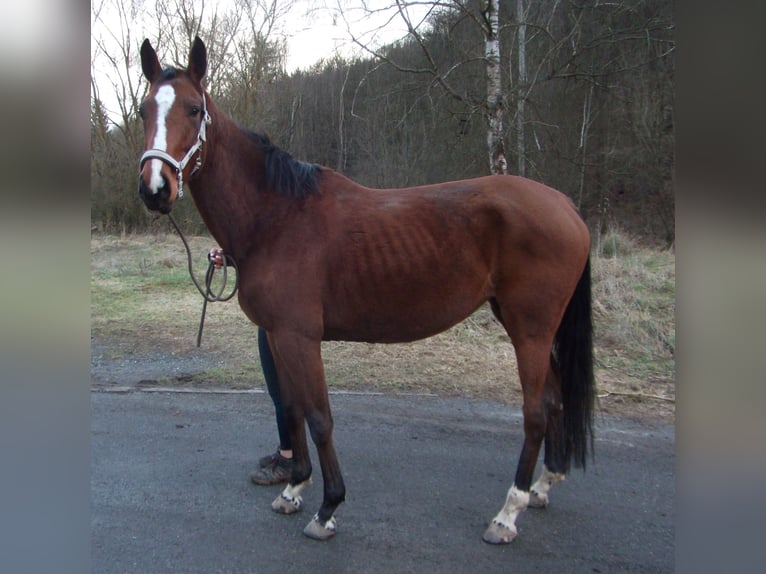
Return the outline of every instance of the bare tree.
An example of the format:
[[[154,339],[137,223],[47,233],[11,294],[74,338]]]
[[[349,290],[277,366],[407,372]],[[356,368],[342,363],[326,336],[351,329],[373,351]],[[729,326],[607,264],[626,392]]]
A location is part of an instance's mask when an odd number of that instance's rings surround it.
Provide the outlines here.
[[[346,126],[345,117],[345,93],[349,77],[351,70],[351,66],[346,66],[345,72],[338,96],[338,139],[336,169],[339,171],[344,171],[346,166],[347,156]]]
[[[518,73],[517,80],[520,87],[526,87],[527,82],[526,49],[526,21],[527,13],[525,9],[523,0],[517,0],[518,38]],[[520,92],[517,98],[516,123],[517,135],[517,156],[518,160],[517,171],[517,175],[524,176],[526,173],[526,150],[525,127],[525,108],[526,96]]]
[[[121,130],[129,146],[139,146],[139,135],[132,121],[139,102],[146,88],[137,73],[137,46],[141,39],[135,37],[135,22],[140,19],[143,9],[142,0],[103,0],[92,5],[92,26],[96,29],[92,34],[92,67],[91,98],[100,101],[110,119],[112,127]],[[93,69],[100,64],[102,69]],[[101,83],[96,81],[97,75]],[[104,104],[108,100],[110,104]]]
[[[431,86],[437,86],[452,98],[460,102],[469,110],[481,110],[487,124],[487,152],[489,173],[507,173],[504,139],[504,117],[505,107],[501,69],[500,26],[499,22],[500,0],[483,0],[478,4],[469,0],[394,0],[392,4],[373,9],[364,4],[364,10],[370,15],[389,14],[380,26],[384,27],[397,17],[404,25],[407,37],[420,49],[424,61],[420,65],[399,61],[383,48],[374,46],[375,34],[360,35],[347,23],[348,32],[353,42],[375,58],[390,65],[400,71],[431,77]],[[443,64],[429,45],[430,26],[435,15],[451,12],[458,13],[474,22],[484,38],[482,50],[476,48],[468,52],[460,60]],[[485,69],[486,90],[483,98],[473,91],[457,87],[451,80],[457,71],[464,67],[476,64],[483,61]]]

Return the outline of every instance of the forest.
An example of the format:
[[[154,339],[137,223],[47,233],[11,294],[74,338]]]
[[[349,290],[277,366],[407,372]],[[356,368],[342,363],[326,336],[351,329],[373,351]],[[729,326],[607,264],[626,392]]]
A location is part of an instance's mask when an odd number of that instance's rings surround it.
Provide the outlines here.
[[[359,49],[355,57],[333,56],[306,69],[287,71],[285,37],[278,32],[296,4],[277,0],[236,0],[226,8],[213,8],[187,0],[158,3],[154,33],[146,32],[165,64],[184,66],[191,41],[198,34],[207,44],[210,62],[206,87],[219,106],[243,126],[263,133],[295,158],[329,166],[370,187],[399,187],[501,173],[524,175],[567,193],[582,211],[596,243],[616,229],[648,245],[669,248],[675,241],[674,184],[674,7],[669,0],[570,1],[554,0],[386,0],[386,6],[409,30],[400,41],[380,45],[352,36]],[[143,132],[136,109],[147,89],[138,65],[139,38],[130,23],[139,7],[135,0],[110,0],[120,22],[109,34],[120,45],[117,50],[97,35],[92,38],[93,49],[115,74],[108,89],[91,78],[91,225],[94,230],[109,233],[144,232],[154,225],[136,195],[137,162],[143,148]],[[191,200],[178,203],[176,213],[191,232],[204,230]],[[117,113],[106,108],[105,88],[120,96]]]

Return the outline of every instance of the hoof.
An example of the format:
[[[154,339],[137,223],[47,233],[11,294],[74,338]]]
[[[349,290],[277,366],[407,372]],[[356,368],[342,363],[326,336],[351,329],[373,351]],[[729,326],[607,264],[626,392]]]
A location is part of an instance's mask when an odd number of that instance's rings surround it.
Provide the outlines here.
[[[534,508],[546,508],[549,503],[549,498],[547,494],[540,494],[532,490],[530,492],[530,496],[528,506]]]
[[[501,524],[498,522],[493,520],[493,521],[484,533],[483,538],[484,541],[491,544],[508,544],[517,536],[517,532],[515,526],[511,528]]]
[[[293,498],[287,497],[282,493],[272,502],[271,507],[274,512],[287,515],[296,513],[301,509],[302,503],[302,497],[297,497]]]
[[[303,531],[304,535],[313,539],[323,541],[328,539],[335,535],[336,531],[336,521],[334,517],[331,517],[324,525],[319,522],[316,515],[308,524]]]

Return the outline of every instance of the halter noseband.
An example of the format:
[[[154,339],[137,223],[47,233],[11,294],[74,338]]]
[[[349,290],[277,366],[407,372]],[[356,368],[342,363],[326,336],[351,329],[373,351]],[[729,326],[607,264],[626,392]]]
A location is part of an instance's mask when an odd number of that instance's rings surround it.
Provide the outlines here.
[[[202,94],[203,110],[203,118],[201,122],[196,142],[189,150],[180,162],[164,151],[156,149],[149,149],[144,152],[140,159],[139,166],[140,171],[147,160],[152,159],[157,159],[162,161],[169,165],[176,171],[178,183],[178,198],[183,198],[183,170],[186,166],[194,154],[201,150],[202,146],[206,140],[206,126],[213,122],[206,108],[206,101],[204,93]],[[202,165],[201,153],[196,158],[195,164],[190,174],[190,177],[200,169]]]

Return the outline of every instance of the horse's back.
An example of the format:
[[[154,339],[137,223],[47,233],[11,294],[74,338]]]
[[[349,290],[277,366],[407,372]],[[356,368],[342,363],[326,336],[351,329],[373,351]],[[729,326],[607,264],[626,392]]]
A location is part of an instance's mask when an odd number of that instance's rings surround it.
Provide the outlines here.
[[[461,250],[492,265],[492,260],[501,255],[520,257],[525,253],[544,259],[576,259],[582,267],[589,251],[590,241],[588,229],[573,203],[565,194],[536,181],[513,175],[494,175],[477,178],[409,188],[385,189],[352,188],[340,196],[342,205],[333,224],[344,235],[343,240],[370,235],[385,243],[404,242],[433,247],[434,253],[445,251],[456,257]]]
[[[356,225],[363,219],[372,222],[385,219],[389,215],[414,221],[432,218],[438,219],[450,213],[459,218],[466,218],[486,216],[496,220],[500,218],[505,225],[513,225],[519,228],[519,232],[533,233],[539,231],[551,234],[554,228],[563,226],[576,228],[561,231],[570,231],[577,235],[587,231],[572,201],[564,194],[539,182],[519,176],[507,175],[494,175],[420,186],[386,189],[377,189],[360,186],[341,175],[333,172],[339,180],[328,185],[342,205],[339,214],[356,218]]]

